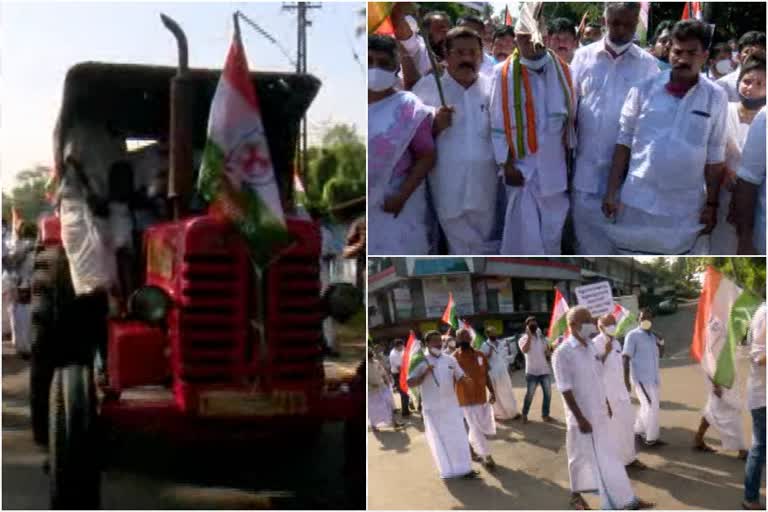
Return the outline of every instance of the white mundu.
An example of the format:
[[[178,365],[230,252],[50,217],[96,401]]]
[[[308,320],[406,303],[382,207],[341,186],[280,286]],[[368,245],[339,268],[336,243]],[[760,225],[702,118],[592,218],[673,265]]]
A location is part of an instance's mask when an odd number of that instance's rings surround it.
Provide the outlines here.
[[[599,491],[602,508],[617,510],[626,508],[635,503],[636,499],[614,437],[610,434],[611,428],[603,381],[603,366],[593,343],[582,344],[573,336],[569,336],[556,350],[553,359],[553,369],[558,389],[562,393],[570,390],[583,415],[592,426],[592,433],[581,433],[576,418],[563,399],[566,413],[566,444],[571,492]]]
[[[494,414],[496,418],[504,420],[513,418],[518,415],[518,408],[507,368],[508,366],[507,347],[501,344],[498,340],[494,341],[489,339],[484,342],[480,349],[488,359],[489,363],[489,374],[496,398],[493,408]]]
[[[521,255],[556,255],[561,253],[562,232],[569,206],[567,191],[568,180],[564,141],[564,134],[568,135],[568,100],[561,86],[557,67],[550,54],[545,54],[546,63],[540,72],[531,70],[528,74],[531,94],[531,102],[535,115],[535,138],[532,133],[526,133],[526,140],[536,138],[538,149],[512,161],[524,178],[524,185],[519,187],[506,186],[507,208],[504,217],[504,226],[500,254]],[[514,79],[509,79],[507,90],[503,90],[502,75],[505,69],[504,65],[495,67],[491,107],[492,138],[496,162],[503,176],[503,167],[511,150],[505,134],[504,95],[508,100],[511,119],[522,109],[511,108],[515,103]],[[523,132],[528,126],[514,126],[514,133]],[[512,75],[513,66],[509,66],[508,75]]]
[[[621,346],[614,338],[611,351],[603,364],[603,380],[605,392],[612,409],[612,416],[610,420],[611,431],[615,437],[622,461],[626,465],[632,463],[636,458],[634,426],[635,420],[635,411],[625,384]],[[596,352],[601,355],[605,353],[605,348],[608,338],[605,334],[601,333],[592,340],[595,346]]]
[[[613,254],[615,250],[605,233],[605,227],[608,221],[601,211],[602,200],[606,192],[613,154],[619,130],[619,120],[624,100],[631,87],[659,73],[655,58],[633,43],[626,51],[615,57],[607,50],[606,37],[602,40],[577,50],[570,66],[578,102],[577,119],[577,133],[578,137],[572,186],[572,202],[575,234],[577,239],[579,254]]]
[[[727,102],[725,92],[703,76],[682,99],[672,96],[665,87],[670,80],[670,71],[665,71],[631,89],[623,106],[617,143],[630,148],[631,154],[628,173],[621,189],[620,200],[621,205],[615,224],[606,226],[607,233],[619,253],[670,254],[699,254],[708,252],[708,236],[699,236],[704,225],[699,222],[706,198],[705,166],[725,162]]]
[[[436,165],[428,177],[433,202],[451,254],[488,254],[498,252],[498,248],[490,246],[489,242],[495,219],[494,203],[497,191],[496,167],[491,143],[489,110],[491,78],[481,73],[471,87],[465,88],[445,72],[441,81],[446,104],[454,109],[450,126],[441,132],[436,138],[437,158]],[[425,104],[436,108],[442,106],[434,75],[428,75],[419,80],[412,90]]]
[[[422,402],[426,439],[442,479],[458,477],[469,473],[472,469],[467,434],[463,421],[464,417],[455,392],[455,382],[465,376],[456,359],[449,355],[434,356],[428,354],[425,361],[414,368],[408,378],[419,377],[427,370],[427,363],[433,367],[432,374],[427,376],[421,384]]]
[[[744,405],[735,383],[732,389],[722,388],[721,398],[716,396],[713,388],[710,388],[708,399],[702,414],[709,424],[719,432],[723,451],[738,451],[747,449],[743,426],[742,417],[744,410]]]

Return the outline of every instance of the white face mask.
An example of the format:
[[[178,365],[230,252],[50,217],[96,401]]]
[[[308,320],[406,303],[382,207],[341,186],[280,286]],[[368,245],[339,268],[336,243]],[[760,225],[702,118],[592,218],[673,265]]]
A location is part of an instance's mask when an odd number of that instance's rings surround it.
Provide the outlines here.
[[[616,332],[616,326],[614,325],[603,326],[603,332],[608,335],[610,336],[614,336]]]
[[[550,57],[548,53],[545,53],[543,56],[536,60],[531,60],[526,58],[521,55],[520,58],[520,63],[530,69],[534,71],[538,71],[542,69],[547,63]]]
[[[596,334],[596,329],[593,323],[584,323],[580,328],[579,333],[582,338],[586,339],[590,339],[592,335]]]
[[[430,354],[434,356],[435,357],[440,357],[441,353],[442,353],[440,348],[430,347],[429,350]]]
[[[390,71],[378,68],[370,68],[368,71],[368,89],[375,92],[382,92],[394,87],[397,81],[397,77],[395,72]]]
[[[726,75],[732,71],[732,61],[729,59],[722,59],[717,61],[714,67],[717,72],[721,75]]]
[[[652,326],[652,322],[649,320],[643,320],[640,324],[641,329],[646,330],[646,331],[650,330]]]
[[[450,348],[455,348],[456,346],[456,341],[452,340],[448,342],[449,349]]]
[[[609,37],[605,38],[606,45],[610,47],[613,52],[617,54],[620,54],[627,50],[633,44],[631,41],[625,44],[621,45],[616,45],[615,43],[611,42]]]

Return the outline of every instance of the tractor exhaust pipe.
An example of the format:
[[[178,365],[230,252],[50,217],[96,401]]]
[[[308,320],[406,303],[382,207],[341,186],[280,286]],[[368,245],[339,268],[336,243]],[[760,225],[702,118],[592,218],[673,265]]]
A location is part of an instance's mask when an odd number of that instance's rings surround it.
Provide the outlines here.
[[[188,45],[186,36],[177,22],[165,14],[161,14],[161,20],[164,25],[173,35],[176,40],[178,49],[178,66],[177,73],[171,81],[170,132],[169,136],[170,148],[170,155],[168,185],[168,198],[172,206],[174,219],[178,220],[185,214],[191,196],[193,168],[193,156],[192,139],[189,127],[192,125],[193,101],[193,84],[189,77],[188,52]]]

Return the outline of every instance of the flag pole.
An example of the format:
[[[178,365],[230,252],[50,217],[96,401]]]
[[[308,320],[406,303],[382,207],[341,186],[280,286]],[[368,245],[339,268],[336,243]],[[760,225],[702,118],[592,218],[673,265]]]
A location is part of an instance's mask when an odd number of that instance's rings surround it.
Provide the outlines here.
[[[423,22],[420,27],[420,31],[425,44],[432,69],[432,72],[435,79],[442,106],[447,108],[440,77],[437,70],[437,64],[433,50],[429,38],[428,32],[425,28]]]

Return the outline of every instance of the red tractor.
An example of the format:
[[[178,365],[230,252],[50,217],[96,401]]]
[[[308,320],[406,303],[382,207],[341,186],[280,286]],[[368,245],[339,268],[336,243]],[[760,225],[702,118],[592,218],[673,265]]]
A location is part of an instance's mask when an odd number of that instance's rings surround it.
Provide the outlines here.
[[[163,21],[178,41],[179,68],[92,63],[76,64],[67,74],[56,137],[62,138],[69,118],[88,119],[107,124],[127,139],[170,142],[168,189],[169,216],[143,230],[135,266],[141,286],[131,294],[127,316],[108,319],[108,386],[101,388],[95,384],[93,363],[96,347],[84,346],[78,335],[83,325],[74,325],[76,301],[57,216],[42,218],[33,285],[33,345],[30,396],[34,438],[49,451],[50,496],[52,508],[99,508],[101,466],[97,456],[105,432],[140,430],[163,435],[176,440],[249,438],[316,431],[327,421],[343,421],[349,431],[347,451],[362,452],[365,397],[362,384],[362,357],[331,366],[322,359],[322,322],[329,312],[341,310],[321,296],[319,276],[320,232],[316,222],[292,216],[292,167],[300,120],[321,86],[311,75],[251,73],[251,80],[261,100],[262,115],[277,181],[294,243],[261,272],[254,271],[246,244],[232,225],[191,206],[193,191],[193,151],[204,148],[208,112],[221,71],[188,69],[186,38],[174,21],[164,16]]]

